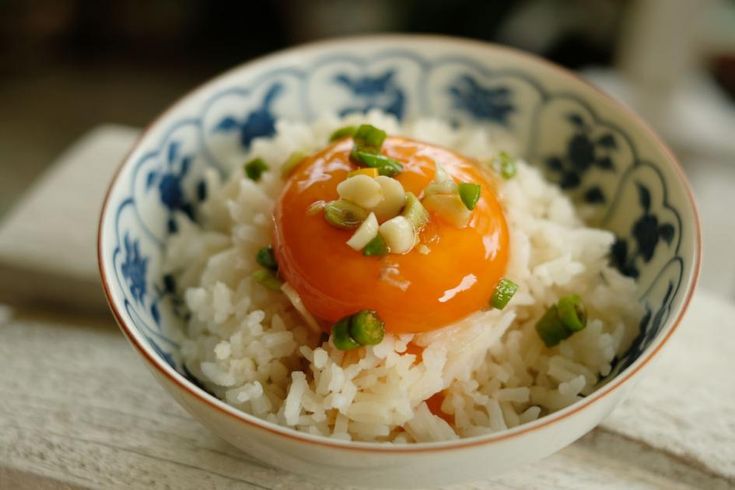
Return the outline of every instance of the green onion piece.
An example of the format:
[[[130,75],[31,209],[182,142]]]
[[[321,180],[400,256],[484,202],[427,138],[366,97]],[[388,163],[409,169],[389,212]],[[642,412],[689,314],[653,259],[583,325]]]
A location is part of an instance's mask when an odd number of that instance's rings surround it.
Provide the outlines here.
[[[327,222],[338,228],[345,229],[355,229],[368,217],[369,213],[361,207],[348,201],[342,199],[329,202],[324,208],[324,216]]]
[[[481,189],[480,184],[471,183],[460,183],[458,186],[459,195],[463,203],[468,210],[473,210],[475,207],[480,197]]]
[[[493,308],[502,310],[507,305],[518,289],[518,285],[509,279],[504,278],[500,280],[495,289],[491,299],[491,305]]]
[[[278,266],[273,250],[271,246],[267,246],[260,248],[256,254],[256,262],[263,267],[274,272],[278,270]]]
[[[356,341],[361,345],[377,345],[383,340],[384,334],[384,324],[375,311],[371,310],[362,310],[351,316],[349,331],[350,337]]]
[[[351,317],[348,316],[338,321],[332,328],[332,342],[337,349],[345,351],[358,348],[360,345],[357,341],[350,336],[350,324]]]
[[[429,214],[416,196],[410,192],[406,192],[406,203],[401,214],[411,223],[415,231],[418,232],[429,222]]]
[[[346,126],[336,130],[330,135],[329,139],[330,143],[348,136],[354,136],[358,128],[355,126]]]
[[[377,168],[380,175],[392,177],[400,173],[404,169],[401,163],[384,155],[367,151],[356,146],[351,153],[352,158],[361,164],[368,167]]]
[[[579,295],[573,294],[560,298],[557,304],[559,318],[566,328],[573,332],[577,332],[583,330],[586,326],[587,319],[586,310]]]
[[[361,149],[366,150],[372,153],[378,153],[380,150],[387,135],[385,131],[368,124],[363,124],[357,128],[353,136],[355,146]]]
[[[296,151],[291,153],[285,162],[281,165],[281,178],[287,178],[292,173],[301,162],[308,154],[303,151]]]
[[[312,216],[317,214],[323,211],[323,210],[327,204],[327,202],[322,200],[318,200],[311,204],[307,209],[306,213],[307,215]]]
[[[383,237],[379,233],[364,247],[362,252],[364,256],[386,256],[389,252],[387,245]]]
[[[252,278],[258,283],[265,287],[274,291],[280,291],[282,284],[281,282],[272,271],[264,269],[259,269],[252,273]]]
[[[565,339],[571,336],[573,332],[566,328],[559,317],[557,305],[552,305],[535,325],[536,331],[546,346],[551,347],[555,346]]]
[[[244,170],[247,177],[256,182],[259,181],[263,173],[269,169],[268,165],[267,165],[263,159],[259,158],[255,158],[247,162],[244,166]]]
[[[517,169],[516,163],[515,159],[510,156],[507,152],[501,151],[498,157],[499,163],[499,171],[502,177],[507,180],[515,176]]]

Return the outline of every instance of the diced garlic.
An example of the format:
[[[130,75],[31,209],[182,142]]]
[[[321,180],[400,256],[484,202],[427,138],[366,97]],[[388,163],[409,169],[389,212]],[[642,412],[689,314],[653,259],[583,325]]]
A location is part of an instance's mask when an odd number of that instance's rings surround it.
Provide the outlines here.
[[[371,240],[377,236],[379,227],[378,221],[374,213],[370,213],[369,215],[357,229],[352,236],[346,243],[352,248],[357,251],[362,250]]]
[[[444,167],[439,163],[435,161],[435,174],[434,181],[435,183],[448,182],[452,182],[451,178]]]
[[[389,248],[391,253],[402,254],[409,252],[414,246],[416,239],[415,233],[412,225],[404,216],[397,216],[392,218],[380,225],[379,231]]]
[[[371,209],[375,214],[379,221],[385,221],[399,214],[405,203],[406,198],[404,189],[401,183],[397,180],[393,178],[385,176],[379,176],[374,179],[380,186],[382,190],[383,199],[375,206]]]
[[[455,182],[451,180],[444,180],[440,182],[433,182],[428,185],[424,190],[425,196],[436,194],[452,194],[457,192],[457,186]]]
[[[466,207],[457,193],[451,194],[432,194],[425,197],[422,203],[426,209],[434,213],[451,224],[459,228],[463,228],[467,226],[472,214]]]
[[[383,192],[380,184],[374,179],[366,175],[360,174],[346,179],[338,184],[337,191],[341,198],[365,208],[370,209],[378,205],[383,199]]]

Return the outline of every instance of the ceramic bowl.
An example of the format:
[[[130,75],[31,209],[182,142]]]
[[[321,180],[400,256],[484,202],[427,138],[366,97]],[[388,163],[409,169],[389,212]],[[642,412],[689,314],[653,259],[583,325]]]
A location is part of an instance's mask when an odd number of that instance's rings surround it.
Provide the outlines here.
[[[693,197],[678,162],[657,136],[629,110],[567,71],[522,52],[469,40],[424,36],[378,36],[322,42],[288,50],[238,66],[187,95],[146,128],[111,183],[101,216],[98,249],[102,281],[111,309],[126,336],[166,390],[201,423],[242,450],[273,466],[343,484],[378,486],[420,486],[486,478],[549,455],[582,436],[602,420],[634,384],[642,369],[667,341],[682,318],[698,277],[701,249],[699,223]],[[377,107],[403,120],[428,115],[490,127],[513,138],[518,151],[588,209],[590,222],[613,231],[618,238],[611,251],[612,262],[625,274],[637,278],[646,312],[638,338],[595,392],[567,408],[533,422],[499,433],[449,442],[391,446],[374,443],[343,442],[296,432],[238,411],[203,391],[180,364],[177,338],[183,322],[175,313],[172,280],[160,274],[163,250],[168,236],[177,232],[173,213],[180,211],[192,216],[207,193],[203,172],[208,166],[223,171],[239,161],[254,138],[273,134],[276,118],[309,120],[325,112],[343,114],[365,111]]]

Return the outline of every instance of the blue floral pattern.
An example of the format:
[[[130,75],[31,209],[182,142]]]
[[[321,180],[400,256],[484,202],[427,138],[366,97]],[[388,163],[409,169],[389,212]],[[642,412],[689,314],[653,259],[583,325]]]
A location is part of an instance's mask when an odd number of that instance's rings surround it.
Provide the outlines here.
[[[469,75],[462,75],[449,87],[448,91],[453,100],[455,108],[469,113],[476,119],[492,122],[508,126],[510,115],[516,110],[512,102],[512,90],[506,86],[501,85],[495,86],[483,86],[473,77]]]
[[[340,55],[266,72],[257,78],[234,81],[184,116],[169,117],[169,126],[159,140],[144,139],[140,155],[131,165],[129,190],[118,192],[108,205],[117,213],[113,234],[115,274],[130,321],[159,355],[183,374],[188,375],[177,361],[177,343],[162,328],[186,315],[177,293],[174,278],[159,273],[166,236],[178,232],[174,216],[179,212],[195,219],[198,204],[208,196],[200,167],[206,165],[221,170],[231,166],[221,160],[222,153],[206,150],[213,141],[246,152],[255,138],[273,135],[277,117],[300,114],[304,119],[318,114],[307,94],[314,66],[329,72],[319,83],[350,94],[349,100],[329,97],[318,101],[320,107],[333,101],[335,113],[345,114],[377,108],[402,118],[425,114],[439,114],[452,121],[468,116],[475,120],[501,125],[514,134],[519,132],[520,153],[530,155],[556,177],[563,187],[614,216],[626,215],[615,228],[618,235],[610,260],[625,274],[646,282],[640,299],[649,311],[641,323],[641,333],[628,353],[617,360],[616,373],[636,360],[663,328],[676,301],[680,301],[684,278],[691,275],[692,264],[685,262],[680,238],[693,232],[685,228],[676,204],[667,202],[667,181],[659,171],[642,180],[627,168],[658,167],[638,156],[633,137],[625,129],[598,118],[589,102],[567,93],[556,93],[545,87],[544,80],[519,71],[498,69],[460,55],[435,58],[399,50],[364,57]],[[542,152],[535,147],[539,111],[561,100],[563,111],[552,110],[553,126],[570,128],[568,133]],[[604,189],[591,183],[591,175],[605,175],[605,181],[614,183]],[[378,62],[389,57],[395,68],[374,71]],[[251,109],[233,115],[230,102],[234,100]],[[402,58],[417,71],[415,76],[402,71]],[[637,195],[637,211],[630,212],[630,195]],[[437,73],[442,74],[430,91],[429,81]],[[357,71],[347,71],[344,63],[350,63]],[[633,155],[623,164],[622,153]],[[219,97],[227,103],[215,104]]]
[[[275,134],[275,126],[276,118],[273,113],[273,105],[277,97],[283,92],[284,88],[281,83],[276,82],[267,89],[263,99],[258,107],[239,119],[233,116],[227,116],[221,119],[215,128],[215,132],[236,132],[239,136],[240,142],[244,149],[249,148],[253,140],[259,137],[267,137]]]
[[[398,119],[402,119],[404,114],[405,96],[395,79],[395,70],[389,70],[380,75],[373,76],[368,75],[356,77],[351,77],[344,73],[340,73],[333,78],[335,82],[350,91],[355,100],[349,105],[339,111],[340,117],[352,113],[365,113],[372,109],[379,109],[384,112],[392,114]]]
[[[631,365],[635,360],[639,358],[648,345],[650,345],[660,332],[668,318],[674,297],[674,283],[669,281],[661,303],[654,313],[649,305],[646,305],[646,312],[639,322],[639,333],[636,337],[626,353],[622,358],[617,358],[613,360],[613,371],[609,377],[613,376]]]
[[[665,243],[671,247],[675,232],[673,223],[663,222],[651,211],[651,195],[649,189],[640,182],[636,183],[639,198],[639,202],[642,212],[633,225],[630,238],[618,237],[612,247],[611,252],[611,262],[623,274],[637,279],[640,274],[639,262],[648,263],[653,257],[658,243]],[[633,248],[629,247],[629,241],[635,244]]]
[[[597,137],[593,137],[593,126],[585,120],[580,113],[571,113],[566,116],[567,121],[574,127],[574,131],[566,144],[565,153],[546,157],[545,164],[549,171],[556,176],[559,184],[563,189],[570,190],[579,188],[582,184],[585,176],[591,169],[595,168],[608,172],[616,172],[613,156],[617,148],[617,141],[611,132],[605,132]],[[600,187],[595,185],[586,189],[583,194],[584,200],[590,204],[602,204],[606,201],[606,197]]]
[[[169,232],[174,233],[178,230],[175,218],[175,212],[180,211],[193,220],[195,215],[193,202],[187,197],[183,187],[183,182],[191,168],[193,155],[180,155],[180,142],[173,141],[168,144],[165,168],[151,170],[146,176],[146,190],[150,191],[156,186],[159,193],[160,200],[168,212],[167,228]],[[206,190],[197,194],[206,196]],[[198,186],[205,186],[204,182],[200,181]]]
[[[121,267],[122,274],[125,279],[132,298],[138,303],[143,304],[147,289],[147,278],[148,258],[141,255],[139,240],[131,239],[127,232],[124,237],[124,251],[125,257]]]

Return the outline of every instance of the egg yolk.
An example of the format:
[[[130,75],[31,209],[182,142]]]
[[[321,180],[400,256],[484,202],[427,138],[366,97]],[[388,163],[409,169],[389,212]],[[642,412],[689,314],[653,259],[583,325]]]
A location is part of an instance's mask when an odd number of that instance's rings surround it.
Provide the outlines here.
[[[403,255],[391,254],[381,257],[365,256],[345,244],[354,232],[333,227],[323,218],[323,213],[310,211],[313,202],[339,199],[336,187],[356,166],[348,157],[353,145],[352,138],[343,139],[304,159],[289,179],[276,206],[274,246],[280,274],[298,293],[307,309],[329,329],[339,319],[363,309],[374,309],[385,323],[386,331],[394,333],[416,333],[440,328],[487,307],[495,287],[504,274],[508,258],[508,229],[492,178],[472,160],[440,147],[402,137],[389,137],[384,142],[381,153],[401,162],[404,168],[396,178],[406,190],[422,198],[422,190],[433,181],[438,162],[455,182],[472,182],[481,185],[480,197],[466,228],[458,228],[431,214],[429,222],[419,235],[420,240],[411,251]]]

